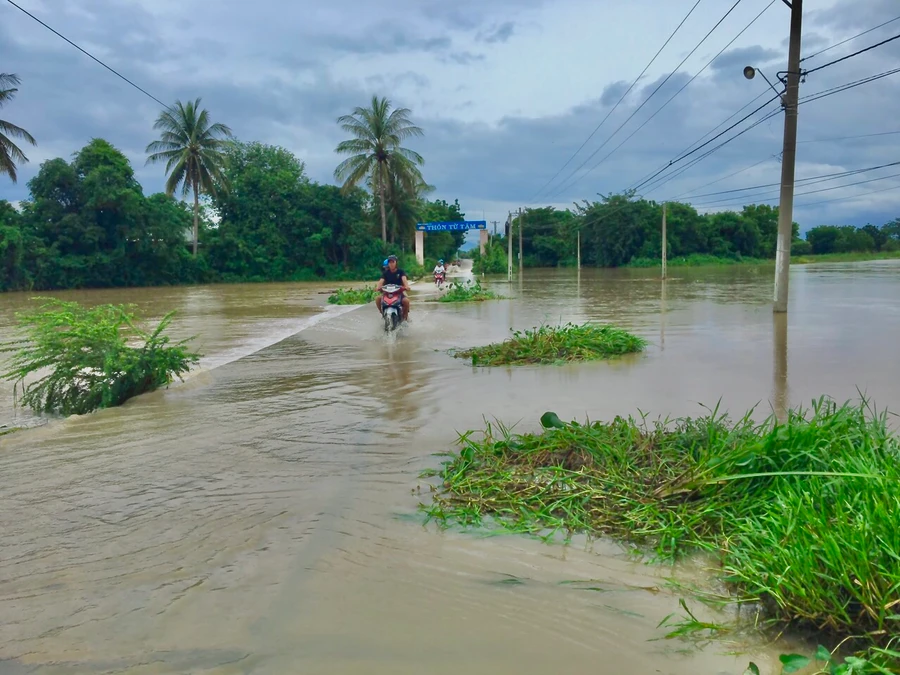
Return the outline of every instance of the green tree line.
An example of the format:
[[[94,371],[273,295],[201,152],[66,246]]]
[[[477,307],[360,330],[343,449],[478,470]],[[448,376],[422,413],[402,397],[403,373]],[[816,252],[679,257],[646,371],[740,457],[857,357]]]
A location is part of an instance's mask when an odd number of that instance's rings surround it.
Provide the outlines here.
[[[397,252],[411,275],[425,272],[414,262],[413,237],[417,221],[464,221],[459,201],[428,200],[430,190],[418,169],[423,159],[400,146],[400,141],[413,134],[406,109],[393,110],[389,101],[375,97],[370,105],[338,120],[355,138],[338,146],[339,153],[355,152],[335,173],[345,179],[342,187],[320,184],[310,179],[301,160],[284,148],[257,142],[237,142],[227,126],[213,122],[198,100],[162,111],[155,125],[161,136],[147,147],[148,163],[164,163],[167,175],[166,192],[145,196],[127,157],[105,139],[93,139],[68,162],[60,157],[43,163],[28,185],[31,197],[17,208],[0,200],[0,290],[37,290],[166,285],[192,283],[377,278],[386,252]],[[464,240],[464,233],[432,233],[425,238],[426,261],[452,257]],[[177,193],[194,198],[190,204],[174,199]]]
[[[582,265],[603,267],[641,266],[659,263],[662,249],[661,226],[664,205],[643,199],[631,199],[625,195],[613,195],[594,202],[585,202],[572,209],[538,208],[526,210],[512,219],[514,238],[514,256],[518,255],[520,224],[522,235],[523,264],[529,267],[571,266],[576,263],[577,240],[580,232]],[[667,236],[667,254],[669,258],[708,256],[727,260],[770,259],[775,257],[778,223],[778,208],[767,205],[747,205],[742,210],[702,214],[689,204],[670,202],[666,206]],[[825,225],[812,228],[800,239],[798,224],[793,224],[792,255],[800,255],[857,252],[891,252],[900,250],[900,218],[880,226],[868,225],[862,227]],[[476,267],[490,273],[505,273],[507,264],[507,245],[505,237],[494,237],[483,258],[475,250]]]

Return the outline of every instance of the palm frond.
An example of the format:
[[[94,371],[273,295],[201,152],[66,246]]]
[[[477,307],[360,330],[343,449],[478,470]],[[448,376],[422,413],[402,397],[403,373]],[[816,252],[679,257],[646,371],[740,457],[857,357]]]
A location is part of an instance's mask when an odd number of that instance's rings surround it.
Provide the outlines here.
[[[37,145],[36,140],[24,129],[4,120],[0,120],[0,137],[5,136],[10,136],[22,139],[34,146]]]

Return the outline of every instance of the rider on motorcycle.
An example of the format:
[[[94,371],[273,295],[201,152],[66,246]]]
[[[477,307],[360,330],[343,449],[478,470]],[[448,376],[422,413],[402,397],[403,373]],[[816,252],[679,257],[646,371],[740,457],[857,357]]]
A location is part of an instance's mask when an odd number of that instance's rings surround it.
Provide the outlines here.
[[[375,299],[375,303],[379,313],[382,313],[382,296],[380,292],[381,288],[387,284],[393,284],[403,287],[402,309],[404,322],[408,319],[410,304],[408,295],[410,288],[406,273],[398,267],[398,259],[396,255],[390,255],[387,259],[387,266],[384,270],[381,279],[376,283],[375,291],[378,293]]]
[[[443,259],[440,259],[434,269],[433,272],[434,275],[443,274],[446,272]]]

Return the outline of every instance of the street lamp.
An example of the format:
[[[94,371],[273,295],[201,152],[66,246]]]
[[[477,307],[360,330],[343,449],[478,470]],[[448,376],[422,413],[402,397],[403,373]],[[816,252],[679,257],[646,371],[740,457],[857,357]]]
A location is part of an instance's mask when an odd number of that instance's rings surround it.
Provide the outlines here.
[[[790,253],[793,225],[793,205],[799,87],[801,77],[800,60],[802,25],[802,0],[782,0],[791,10],[791,17],[788,68],[784,78],[778,78],[785,86],[784,93],[779,92],[764,74],[756,68],[748,65],[743,70],[744,78],[752,80],[758,71],[780,98],[785,112],[781,184],[776,252],[776,266],[773,310],[777,313],[787,312]]]

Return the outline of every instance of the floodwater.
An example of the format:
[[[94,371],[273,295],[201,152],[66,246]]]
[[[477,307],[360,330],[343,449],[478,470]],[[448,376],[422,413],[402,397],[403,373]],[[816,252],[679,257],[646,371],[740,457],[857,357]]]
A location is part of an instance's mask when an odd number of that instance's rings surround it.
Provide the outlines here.
[[[244,674],[595,673],[738,674],[752,658],[766,672],[775,672],[779,645],[718,643],[701,647],[661,638],[657,623],[678,608],[679,595],[664,584],[671,570],[637,563],[612,544],[557,546],[515,536],[489,537],[424,527],[416,505],[428,499],[428,483],[417,478],[464,432],[494,417],[532,431],[549,409],[569,420],[645,412],[653,417],[699,413],[718,402],[738,415],[758,403],[762,415],[827,394],[843,400],[865,392],[879,406],[900,410],[900,264],[888,262],[796,267],[791,272],[791,313],[785,322],[770,310],[772,267],[673,269],[664,285],[653,271],[527,271],[521,281],[492,283],[511,300],[465,306],[414,303],[411,324],[388,339],[373,308],[324,308],[325,285],[248,285],[60,294],[88,302],[135,302],[151,317],[178,309],[178,335],[196,335],[205,362],[186,382],[112,409],[0,437],[0,674],[163,673]],[[445,350],[503,339],[510,330],[561,321],[610,320],[650,339],[646,353],[616,362],[580,366],[477,370],[448,356]],[[0,295],[0,333],[6,334],[27,296]],[[12,409],[11,387],[0,389],[0,425],[23,421]],[[701,582],[703,570],[683,569],[681,580]]]

